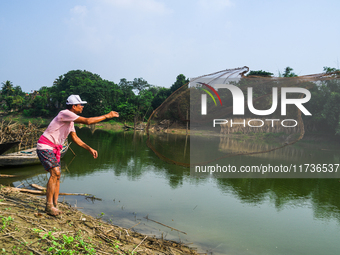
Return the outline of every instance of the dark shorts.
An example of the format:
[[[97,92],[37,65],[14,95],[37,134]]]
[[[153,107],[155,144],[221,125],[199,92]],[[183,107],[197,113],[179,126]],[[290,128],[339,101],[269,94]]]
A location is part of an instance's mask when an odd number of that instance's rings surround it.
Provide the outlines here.
[[[50,171],[48,170],[55,167],[60,167],[60,162],[57,161],[56,156],[53,151],[54,150],[48,150],[46,149],[42,150],[38,150],[37,148],[37,154],[42,164],[46,171]]]

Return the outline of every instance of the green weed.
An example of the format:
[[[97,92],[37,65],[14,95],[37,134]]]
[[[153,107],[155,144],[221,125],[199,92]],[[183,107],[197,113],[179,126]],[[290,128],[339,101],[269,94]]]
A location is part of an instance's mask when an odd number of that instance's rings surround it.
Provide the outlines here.
[[[104,212],[100,212],[102,213],[98,214],[98,218],[102,218],[105,214]]]
[[[85,241],[81,235],[81,231],[79,230],[75,237],[66,235],[64,233],[61,237],[56,237],[53,235],[54,231],[50,231],[42,236],[40,240],[48,240],[48,246],[44,248],[48,254],[70,255],[73,254],[85,254],[92,255],[96,254],[95,248],[92,244]],[[36,229],[32,229],[36,233],[40,234],[44,230]]]
[[[2,224],[1,231],[5,229],[9,224],[10,226],[11,221],[13,221],[13,218],[10,216],[6,217],[2,217]]]

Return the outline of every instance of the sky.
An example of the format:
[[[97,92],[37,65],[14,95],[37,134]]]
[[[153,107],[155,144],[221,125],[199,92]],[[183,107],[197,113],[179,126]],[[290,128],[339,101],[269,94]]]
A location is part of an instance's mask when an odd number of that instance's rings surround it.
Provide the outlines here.
[[[222,70],[246,66],[253,70],[270,71],[276,75],[289,65],[297,75],[304,75],[321,73],[324,66],[339,68],[340,62],[340,0],[315,1],[311,0],[263,0],[259,1],[243,0],[60,0],[56,1],[36,0],[0,0],[0,82],[11,81],[14,86],[19,86],[26,92],[37,90],[43,86],[52,86],[54,80],[72,70],[86,70],[99,75],[104,79],[118,83],[123,78],[130,80],[142,78],[152,85],[166,87],[170,87],[176,80],[177,75],[184,74],[188,79]]]

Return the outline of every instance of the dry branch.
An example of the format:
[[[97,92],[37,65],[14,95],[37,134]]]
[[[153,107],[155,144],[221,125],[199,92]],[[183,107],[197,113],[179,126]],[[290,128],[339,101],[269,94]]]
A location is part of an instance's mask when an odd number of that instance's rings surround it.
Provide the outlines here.
[[[0,124],[0,143],[2,143],[20,142],[18,146],[19,150],[24,147],[25,148],[29,148],[34,147],[41,134],[42,134],[44,130],[39,128],[35,125],[30,122],[26,125],[24,125],[16,123],[12,123],[12,121],[7,121],[3,120]]]
[[[140,245],[141,244],[142,244],[147,237],[146,235],[143,240],[138,244],[132,252],[133,255],[133,253]]]
[[[180,232],[184,234],[188,234],[184,232],[169,226],[164,224],[148,218],[148,216],[145,216],[147,217],[143,217],[146,219],[161,225],[169,228],[176,231]]]

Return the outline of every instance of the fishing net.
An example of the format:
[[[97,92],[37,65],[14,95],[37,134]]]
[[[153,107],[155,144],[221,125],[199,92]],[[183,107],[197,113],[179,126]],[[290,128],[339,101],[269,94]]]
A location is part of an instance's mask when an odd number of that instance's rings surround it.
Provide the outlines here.
[[[186,84],[177,90],[154,111],[150,117],[147,125],[148,145],[158,157],[170,163],[188,167],[195,165],[201,165],[234,156],[263,154],[272,151],[278,150],[291,145],[302,139],[306,128],[315,128],[309,118],[311,114],[308,108],[308,103],[311,97],[310,90],[322,85],[325,80],[339,80],[339,73],[321,74],[293,77],[276,77],[244,76],[249,70],[247,66],[239,68],[223,70],[218,72],[193,78]]]

